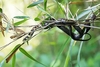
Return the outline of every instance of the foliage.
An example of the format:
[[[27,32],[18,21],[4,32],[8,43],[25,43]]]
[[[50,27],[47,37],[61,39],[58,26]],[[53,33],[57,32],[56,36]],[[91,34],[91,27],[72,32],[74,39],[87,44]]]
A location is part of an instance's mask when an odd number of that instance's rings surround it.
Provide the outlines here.
[[[96,29],[92,31],[92,30],[88,33],[91,33],[92,37],[91,40],[87,41],[75,41],[73,40],[68,36],[60,30],[56,28],[53,28],[53,29],[46,31],[48,32],[38,33],[41,35],[37,36],[39,41],[39,45],[35,48],[30,51],[26,51],[26,50],[22,48],[23,43],[19,44],[16,45],[10,53],[9,51],[9,53],[0,64],[0,67],[36,67],[99,67],[100,65],[100,60],[99,39],[99,30]],[[77,0],[75,2],[71,0],[70,2],[69,2],[65,0],[59,1],[61,0],[55,0],[51,1],[47,0],[36,0],[38,1],[28,4],[27,8],[25,7],[27,10],[31,9],[35,7],[37,7],[38,11],[39,11],[38,15],[34,18],[35,21],[39,21],[44,20],[49,17],[53,17],[57,19],[60,18],[64,18],[78,20],[83,20],[91,14],[96,13],[94,14],[98,14],[98,8],[100,5],[100,4],[97,3],[100,1],[96,1],[98,2],[92,4],[90,9],[89,6],[90,5],[85,6],[85,4],[87,4],[91,3],[92,2],[88,2]],[[14,20],[15,19],[21,20],[13,23],[14,26],[21,26],[19,25],[24,24],[30,19],[31,19],[30,17],[25,15],[26,16],[14,16]],[[5,62],[5,59],[7,63],[11,58],[12,60],[12,65],[10,61],[7,65]],[[9,28],[11,25],[8,21],[7,25],[9,26],[6,29],[10,30],[9,29]],[[22,35],[24,32],[21,30],[19,30],[17,28],[16,32],[18,30],[18,32],[21,31]],[[97,25],[99,25],[99,23],[95,23],[95,27]],[[88,37],[89,36],[84,36],[83,39]],[[1,32],[4,32],[5,31],[1,29]],[[19,49],[20,52],[15,52]],[[45,18],[41,18],[42,15]],[[32,45],[30,42],[29,43],[29,45]],[[4,27],[2,24],[1,27]],[[0,11],[2,10],[0,7]],[[3,33],[1,34],[5,35]],[[12,43],[11,41],[10,45]],[[97,20],[96,22],[98,22]],[[80,21],[79,23],[81,23]],[[7,44],[6,46],[8,46]],[[4,16],[3,17],[4,19]],[[96,32],[93,32],[94,31]]]

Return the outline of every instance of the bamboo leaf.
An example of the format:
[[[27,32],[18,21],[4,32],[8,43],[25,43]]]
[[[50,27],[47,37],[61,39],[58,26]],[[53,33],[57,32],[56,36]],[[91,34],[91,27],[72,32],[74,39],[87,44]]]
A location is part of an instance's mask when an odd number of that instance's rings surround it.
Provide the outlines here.
[[[60,57],[65,47],[66,47],[70,40],[70,38],[66,40],[59,51],[57,57],[54,62],[52,66],[53,67],[55,67],[55,65],[57,61],[57,59],[58,61]]]
[[[80,45],[77,58],[77,63],[79,67],[80,67],[80,57],[82,48],[83,42],[83,41],[80,43]],[[85,38],[85,34],[82,38],[83,39]]]
[[[96,5],[92,7],[89,7],[82,12],[82,13],[77,16],[77,19],[79,19],[85,16],[93,11],[94,12],[96,12],[97,11],[99,6],[100,6],[100,4]]]
[[[46,14],[47,16],[52,17],[50,14],[51,13],[49,13],[42,8],[41,6],[37,6],[38,9]]]
[[[34,2],[27,7],[28,8],[33,7],[44,2],[44,0],[39,0],[35,2]]]
[[[32,60],[46,67],[47,67],[47,66],[40,62],[35,59],[30,55],[22,48],[19,48],[20,51],[26,56]]]
[[[18,49],[21,45],[22,44],[17,44],[19,45],[16,45],[12,51],[8,54],[0,64],[0,67],[1,67],[3,66],[5,59],[7,64],[9,61]],[[13,60],[14,62],[13,63],[13,67],[14,67],[15,61],[16,60],[14,56]]]
[[[15,67],[16,59],[16,55],[15,53],[12,59],[12,67]]]
[[[58,5],[64,14],[66,14],[66,10],[64,6],[65,5],[60,4],[62,3],[57,2]]]
[[[68,67],[69,62],[71,58],[71,52],[73,45],[77,42],[73,40],[72,39],[67,53],[67,55],[65,61],[64,67]]]
[[[20,21],[14,23],[14,26],[17,26],[27,21],[29,19],[24,19]]]
[[[13,18],[22,19],[30,19],[30,17],[28,16],[16,16]]]
[[[6,63],[8,63],[12,57],[14,55],[21,45],[22,44],[17,44],[19,45],[16,45],[12,51],[8,54],[6,59]]]
[[[47,4],[47,0],[44,0],[44,10],[46,10]]]

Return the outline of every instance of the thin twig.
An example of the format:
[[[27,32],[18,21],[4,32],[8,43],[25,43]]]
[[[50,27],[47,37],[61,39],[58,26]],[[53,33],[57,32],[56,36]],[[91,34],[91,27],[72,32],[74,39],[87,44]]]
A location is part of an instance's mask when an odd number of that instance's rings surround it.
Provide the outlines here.
[[[19,39],[27,34],[28,33],[25,33],[21,35],[17,38],[5,45],[1,47],[0,46],[0,51],[7,46]]]
[[[78,26],[86,27],[93,28],[100,29],[100,27],[92,26],[85,25],[83,24],[79,24]]]

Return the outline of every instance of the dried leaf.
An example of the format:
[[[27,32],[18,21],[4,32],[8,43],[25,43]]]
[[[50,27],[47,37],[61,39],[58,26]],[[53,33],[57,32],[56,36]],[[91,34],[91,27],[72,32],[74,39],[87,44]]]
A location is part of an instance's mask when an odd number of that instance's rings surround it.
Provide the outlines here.
[[[2,31],[3,36],[5,36],[4,32],[4,28],[0,25],[1,33]]]
[[[25,33],[23,30],[16,28],[13,30],[17,33],[9,37],[12,39],[17,38],[21,35]]]
[[[15,39],[20,38],[18,37],[24,33],[18,33],[20,34],[16,34],[9,37],[12,39]]]
[[[18,33],[18,32],[21,33],[26,33],[22,30],[17,28],[13,29]]]
[[[2,32],[3,36],[5,36],[4,33],[4,29],[2,23],[2,15],[1,14],[3,13],[0,13],[0,31]]]

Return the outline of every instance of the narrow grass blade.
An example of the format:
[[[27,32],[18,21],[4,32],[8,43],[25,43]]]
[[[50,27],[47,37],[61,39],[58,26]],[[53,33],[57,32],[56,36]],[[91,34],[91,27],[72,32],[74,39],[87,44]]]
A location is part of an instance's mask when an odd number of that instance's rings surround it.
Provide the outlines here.
[[[71,54],[72,46],[77,42],[73,40],[72,39],[67,53],[67,54],[65,62],[64,67],[68,67],[69,62],[71,58]]]
[[[35,59],[30,55],[22,48],[19,48],[20,51],[26,56],[32,60],[46,67],[47,67],[47,66],[40,62]]]
[[[77,59],[77,63],[79,67],[80,67],[80,55],[83,43],[83,41],[81,41],[78,53]],[[83,40],[85,38],[85,34],[82,38]]]
[[[82,13],[77,16],[78,20],[79,19],[87,15],[88,14],[93,11],[94,12],[96,12],[97,11],[99,6],[100,6],[100,4],[96,5],[92,7],[88,8],[82,12]]]
[[[44,0],[39,0],[35,2],[34,2],[27,7],[28,8],[34,7],[35,6],[44,2]]]
[[[50,17],[53,17],[49,14],[51,13],[49,13],[42,8],[44,7],[38,6],[37,7],[38,9],[46,14]]]
[[[66,40],[59,51],[59,52],[56,59],[55,60],[52,66],[50,67],[54,67],[55,65],[55,64],[60,57],[64,49],[69,42],[70,40],[70,38]]]
[[[24,19],[20,21],[14,23],[14,26],[17,26],[27,21],[29,19]]]
[[[22,19],[30,19],[30,17],[28,16],[16,16],[13,18]]]
[[[62,4],[58,2],[58,4],[63,13],[66,15],[66,10],[64,6],[63,4],[62,6]]]

